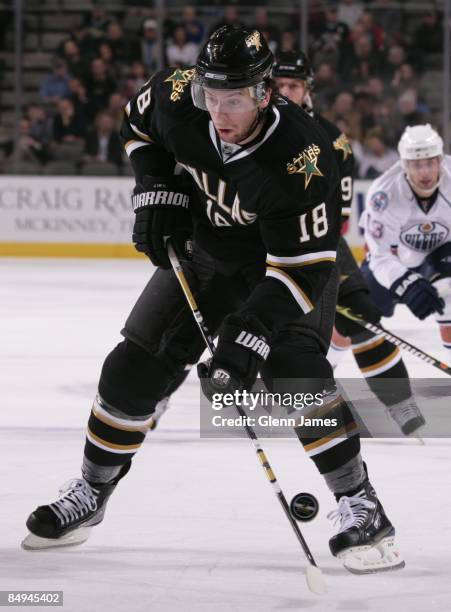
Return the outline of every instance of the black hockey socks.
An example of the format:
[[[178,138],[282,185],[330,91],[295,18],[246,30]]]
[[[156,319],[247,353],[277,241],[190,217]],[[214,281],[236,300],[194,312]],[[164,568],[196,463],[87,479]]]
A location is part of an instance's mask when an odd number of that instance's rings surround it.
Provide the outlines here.
[[[344,464],[329,472],[323,474],[324,478],[329,488],[337,497],[350,491],[359,488],[366,478],[367,477],[363,461],[359,452],[357,455]]]
[[[310,427],[296,427],[295,431],[305,450],[309,456],[314,462],[321,474],[327,473],[348,462],[360,453],[360,439],[358,426],[349,407],[337,389],[323,395],[323,405],[305,414],[305,418],[321,418],[323,422],[327,419],[336,425],[320,428],[317,436],[313,438]]]
[[[115,478],[122,466],[131,460],[140,447],[151,424],[151,414],[131,417],[106,404],[98,394],[94,402],[88,423],[82,472],[84,477],[90,482],[107,482]]]

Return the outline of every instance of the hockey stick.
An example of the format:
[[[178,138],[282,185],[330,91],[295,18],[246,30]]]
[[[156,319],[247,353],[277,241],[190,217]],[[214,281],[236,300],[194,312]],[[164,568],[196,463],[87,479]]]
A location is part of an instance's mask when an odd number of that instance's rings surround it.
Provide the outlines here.
[[[322,594],[326,592],[326,586],[322,572],[317,565],[309,548],[295,520],[291,514],[288,503],[253,428],[249,425],[245,412],[241,406],[235,405],[236,411],[242,419],[246,433],[253,444],[258,458],[272,487],[291,525],[309,563],[306,569],[306,579],[309,589],[316,594]],[[170,262],[192,312],[211,357],[213,357],[215,349],[212,338],[209,333],[206,324],[194,298],[179,260],[171,244],[167,242],[167,248]]]
[[[357,323],[362,327],[371,332],[381,335],[394,345],[403,349],[436,368],[445,373],[451,376],[451,367],[411,344],[380,326],[369,322],[365,320],[359,315],[353,313],[349,307],[344,307],[337,304],[336,311],[351,320]]]

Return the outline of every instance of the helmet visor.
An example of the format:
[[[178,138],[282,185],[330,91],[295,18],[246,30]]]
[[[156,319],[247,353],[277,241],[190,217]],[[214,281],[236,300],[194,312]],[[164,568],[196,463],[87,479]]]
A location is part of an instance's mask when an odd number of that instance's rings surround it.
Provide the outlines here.
[[[215,89],[192,81],[191,90],[194,106],[210,113],[222,113],[227,114],[242,113],[246,113],[256,109],[265,96],[264,87],[256,86],[245,87],[237,89]]]

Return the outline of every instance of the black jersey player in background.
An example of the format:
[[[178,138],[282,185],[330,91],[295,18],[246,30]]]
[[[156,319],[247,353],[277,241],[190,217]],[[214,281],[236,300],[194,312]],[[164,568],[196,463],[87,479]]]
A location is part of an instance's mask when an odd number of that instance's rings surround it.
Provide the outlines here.
[[[370,483],[361,455],[358,429],[348,406],[333,388],[333,371],[325,357],[331,336],[338,280],[335,259],[340,230],[340,215],[336,204],[340,186],[334,151],[325,132],[302,109],[283,99],[273,99],[270,82],[273,57],[259,31],[227,26],[212,34],[193,69],[167,69],[156,74],[127,105],[122,135],[136,175],[133,205],[136,214],[133,243],[158,267],[129,316],[122,333],[125,338],[105,359],[88,425],[81,479],[72,481],[56,502],[36,508],[26,523],[30,532],[23,547],[35,549],[82,542],[88,537],[87,528],[102,521],[106,504],[117,483],[130,469],[132,458],[143,442],[155,406],[187,365],[198,361],[203,351],[203,342],[174,275],[166,271],[170,266],[164,240],[168,237],[183,257],[187,238],[192,235],[192,259],[184,265],[209,329],[219,337],[213,360],[199,366],[202,390],[209,399],[218,392],[251,389],[259,371],[269,391],[324,392],[323,411],[338,424],[314,440],[303,429],[295,431],[338,501],[339,532],[329,542],[333,554],[344,558],[345,566],[354,568],[360,561],[348,553],[353,546],[376,548],[382,556],[376,566],[359,567],[363,572],[404,566],[402,559],[387,552],[393,545],[394,531]],[[241,333],[260,339],[258,351],[240,342]],[[193,181],[174,175],[176,161],[191,174]]]
[[[335,326],[340,334],[351,339],[353,353],[357,364],[372,390],[386,407],[388,412],[406,435],[415,433],[426,422],[412,396],[407,370],[401,356],[400,350],[382,337],[369,332],[339,313],[335,314]],[[341,206],[343,225],[348,222],[351,211],[353,191],[354,158],[351,146],[346,136],[339,128],[324,117],[314,111],[312,98],[314,90],[314,72],[309,58],[302,52],[284,52],[276,56],[272,74],[279,93],[288,98],[300,106],[324,128],[333,144],[339,168],[341,184],[341,196],[337,206]],[[372,323],[379,323],[382,314],[372,300],[369,289],[345,239],[342,235],[338,243],[337,256],[337,264],[340,276],[339,281],[338,303]],[[390,393],[386,393],[380,383],[381,379],[397,379],[396,385],[390,385]]]

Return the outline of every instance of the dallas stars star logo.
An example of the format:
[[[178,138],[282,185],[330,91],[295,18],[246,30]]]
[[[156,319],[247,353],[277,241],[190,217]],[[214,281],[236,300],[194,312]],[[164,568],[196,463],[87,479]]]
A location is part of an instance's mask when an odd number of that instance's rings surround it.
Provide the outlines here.
[[[348,139],[345,134],[342,133],[333,143],[334,149],[337,150],[341,150],[343,153],[343,162],[352,154],[352,149]]]
[[[245,40],[246,44],[247,47],[255,46],[256,50],[258,51],[261,47],[262,45],[260,37],[260,33],[258,31],[254,31],[253,33],[248,36]]]
[[[304,174],[304,187],[307,188],[313,176],[317,176],[321,177],[324,176],[318,167],[318,158],[321,150],[317,145],[313,144],[302,151],[298,156],[294,158],[292,162],[287,164],[287,170],[288,174]]]
[[[195,74],[195,69],[182,70],[177,68],[164,82],[171,82],[172,86],[172,92],[170,97],[171,101],[175,102],[179,100],[187,84],[194,78]]]

